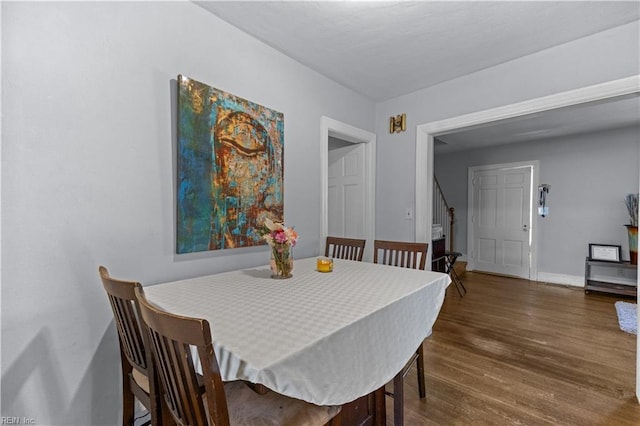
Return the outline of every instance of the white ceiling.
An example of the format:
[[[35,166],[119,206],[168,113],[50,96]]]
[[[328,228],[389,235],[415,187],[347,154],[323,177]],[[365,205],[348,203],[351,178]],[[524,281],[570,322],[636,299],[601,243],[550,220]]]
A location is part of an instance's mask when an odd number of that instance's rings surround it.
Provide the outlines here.
[[[309,1],[297,2],[196,1],[203,7],[234,26],[335,81],[376,101],[381,101],[405,94],[561,44],[640,19],[640,1],[515,1],[413,2]],[[564,115],[544,114],[537,116],[535,122],[519,119],[495,128],[462,132],[456,136],[441,137],[449,142],[449,149],[466,144],[462,138],[495,140],[518,138],[530,139],[537,132],[540,137],[558,136],[560,132],[593,130],[596,123],[566,110]],[[637,98],[635,104],[631,101],[602,110],[581,108],[581,113],[600,118],[598,126],[611,127],[612,123],[603,118],[621,116],[638,115]],[[582,121],[591,121],[591,127],[587,129]]]
[[[405,1],[399,2],[320,1],[280,2],[210,1],[197,3],[227,22],[324,75],[376,101],[384,100],[414,91],[639,19],[640,2],[587,1],[583,2],[564,1],[464,2]]]

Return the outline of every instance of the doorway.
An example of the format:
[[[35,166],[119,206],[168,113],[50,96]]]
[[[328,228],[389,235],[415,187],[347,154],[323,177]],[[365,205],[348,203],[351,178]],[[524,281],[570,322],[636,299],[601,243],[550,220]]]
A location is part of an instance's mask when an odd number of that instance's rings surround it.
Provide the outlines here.
[[[469,201],[467,269],[531,279],[532,248],[535,244],[535,233],[532,228],[534,214],[533,189],[533,181],[537,182],[537,161],[525,163],[514,163],[469,167],[468,197]]]
[[[373,256],[373,243],[375,236],[375,165],[376,135],[372,133],[327,117],[321,117],[321,128],[320,154],[321,162],[321,231],[319,241],[319,253],[324,253],[325,238],[333,232],[349,234],[358,233],[367,241],[364,256],[365,260],[371,260]],[[347,172],[336,180],[336,173],[330,169],[330,156],[332,170],[338,167]],[[354,174],[360,175],[359,182],[355,187],[350,177]],[[330,153],[330,139],[332,148]],[[357,226],[354,221],[360,222]],[[336,184],[341,188],[336,188]],[[332,210],[330,215],[330,205]]]
[[[328,164],[328,235],[340,237],[364,239],[364,222],[365,218],[364,201],[365,196],[364,187],[365,176],[364,143],[350,143],[330,136],[329,141]]]
[[[433,155],[434,137],[444,133],[503,120],[574,105],[603,101],[632,94],[640,93],[640,75],[629,77],[551,95],[522,102],[464,115],[444,120],[418,125],[416,135],[416,190],[415,199],[416,205],[415,212],[416,224],[415,235],[416,241],[427,240],[431,238],[432,210],[433,176],[434,172]],[[531,280],[537,280],[537,266],[534,260],[531,266]],[[640,402],[640,374],[636,374],[636,397]],[[640,372],[640,356],[636,361],[636,370]],[[637,353],[640,353],[640,339],[636,339]],[[532,246],[532,256],[536,255],[536,247]],[[637,282],[640,287],[640,274]],[[640,292],[637,299],[640,303]]]
[[[415,241],[429,241],[431,236],[433,183],[434,167],[433,163],[434,137],[460,130],[485,126],[488,124],[570,106],[610,100],[640,93],[640,76],[629,77],[516,103],[434,122],[418,125],[416,134],[415,217],[416,224],[415,233]],[[531,280],[537,280],[536,246],[532,246]]]

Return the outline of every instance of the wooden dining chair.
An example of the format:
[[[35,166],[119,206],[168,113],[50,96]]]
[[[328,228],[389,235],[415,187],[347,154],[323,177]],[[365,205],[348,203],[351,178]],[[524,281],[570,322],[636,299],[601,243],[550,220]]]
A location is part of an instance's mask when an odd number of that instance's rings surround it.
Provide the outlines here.
[[[144,323],[148,331],[150,346],[163,390],[164,401],[177,425],[203,426],[208,425],[223,426],[280,425],[284,426],[317,425],[326,425],[339,426],[339,418],[340,406],[319,406],[300,400],[286,397],[272,391],[260,395],[249,388],[244,382],[238,381],[223,383],[214,351],[209,323],[204,319],[180,316],[158,309],[148,302],[141,287],[135,290]],[[191,347],[196,348],[203,374],[196,373]]]
[[[139,320],[140,314],[134,288],[141,288],[140,283],[112,278],[105,266],[99,266],[99,274],[108,297],[113,313],[119,340],[121,363],[123,409],[122,426],[134,426],[135,401],[136,397],[149,412],[152,425],[168,424],[169,417],[166,411],[163,412],[159,397],[157,377],[154,373],[150,352],[148,351],[147,336]]]
[[[327,236],[325,248],[325,257],[330,257],[340,259],[359,261],[362,261],[363,257],[366,240],[362,239],[358,239],[338,237]]]
[[[397,266],[415,269],[425,270],[428,243],[419,243],[394,241],[374,240],[374,263],[378,263],[393,266]]]
[[[425,269],[428,243],[423,243],[392,241],[374,240],[374,263],[378,263],[393,266],[424,270]],[[403,424],[403,407],[404,395],[403,388],[404,378],[414,363],[416,364],[419,395],[421,399],[426,397],[424,367],[424,357],[422,343],[401,371],[394,377],[393,384],[393,393],[386,393],[394,398],[394,425],[398,426]]]

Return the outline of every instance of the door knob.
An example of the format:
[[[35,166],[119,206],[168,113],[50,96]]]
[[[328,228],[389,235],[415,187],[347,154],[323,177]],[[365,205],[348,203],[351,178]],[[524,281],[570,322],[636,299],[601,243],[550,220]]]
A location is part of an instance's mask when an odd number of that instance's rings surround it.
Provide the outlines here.
[[[528,227],[527,224],[524,224],[523,227],[523,231],[526,231],[524,232],[528,231]]]

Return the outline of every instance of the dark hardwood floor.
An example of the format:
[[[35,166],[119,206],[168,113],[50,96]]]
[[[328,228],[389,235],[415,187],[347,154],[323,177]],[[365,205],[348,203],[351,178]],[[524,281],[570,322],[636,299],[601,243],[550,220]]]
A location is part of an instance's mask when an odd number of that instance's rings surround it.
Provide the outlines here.
[[[463,278],[469,293],[461,299],[451,284],[431,337],[424,342],[427,398],[419,400],[414,371],[405,377],[405,425],[640,425],[640,406],[635,396],[636,336],[619,331],[614,303],[618,300],[636,301],[632,299],[594,293],[586,294],[580,289],[549,285],[524,280],[467,272]],[[392,401],[387,398],[387,424],[393,425]]]

